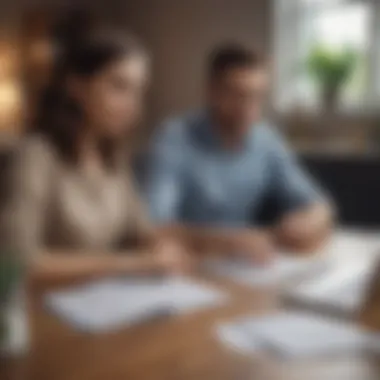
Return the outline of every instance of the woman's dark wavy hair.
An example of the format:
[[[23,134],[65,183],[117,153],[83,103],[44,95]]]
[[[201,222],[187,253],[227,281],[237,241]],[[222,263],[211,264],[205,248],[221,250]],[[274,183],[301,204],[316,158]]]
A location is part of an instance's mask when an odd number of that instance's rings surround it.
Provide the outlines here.
[[[65,161],[69,163],[77,163],[79,154],[77,141],[80,136],[84,116],[80,106],[68,93],[66,87],[67,78],[72,75],[84,78],[89,78],[95,75],[106,66],[122,58],[135,55],[145,55],[145,51],[140,44],[123,30],[114,27],[94,25],[83,19],[71,19],[71,22],[58,26],[54,33],[54,38],[57,48],[50,80],[40,99],[35,120],[33,124],[32,132],[41,134],[51,142]],[[113,166],[116,162],[116,153],[120,142],[102,139],[99,143],[99,149],[106,166]]]

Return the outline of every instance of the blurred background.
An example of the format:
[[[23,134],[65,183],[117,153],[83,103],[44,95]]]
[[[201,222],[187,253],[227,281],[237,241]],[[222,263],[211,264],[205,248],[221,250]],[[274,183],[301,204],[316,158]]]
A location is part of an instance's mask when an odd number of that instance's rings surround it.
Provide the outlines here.
[[[271,96],[268,100],[268,113],[281,127],[305,164],[330,192],[337,204],[342,222],[349,225],[370,226],[380,225],[380,182],[377,178],[380,168],[380,0],[199,0],[185,1],[170,0],[48,1],[16,1],[1,4],[0,73],[0,121],[2,162],[6,160],[7,145],[23,133],[33,115],[35,102],[49,75],[49,66],[55,49],[53,28],[55,24],[68,15],[73,22],[83,22],[88,17],[100,17],[122,24],[141,38],[151,52],[153,60],[153,72],[144,131],[149,131],[167,116],[200,106],[202,102],[204,65],[208,53],[214,46],[226,41],[235,41],[260,49],[270,57],[273,76]]]

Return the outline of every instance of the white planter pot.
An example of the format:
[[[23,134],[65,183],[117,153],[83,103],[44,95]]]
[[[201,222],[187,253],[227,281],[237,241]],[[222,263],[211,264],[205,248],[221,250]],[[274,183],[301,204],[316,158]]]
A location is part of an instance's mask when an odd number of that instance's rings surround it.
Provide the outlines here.
[[[23,287],[19,287],[12,295],[1,312],[4,316],[5,326],[5,332],[4,337],[1,338],[0,343],[0,356],[11,357],[15,357],[22,356],[27,353],[29,346],[29,328],[27,314],[26,299]]]

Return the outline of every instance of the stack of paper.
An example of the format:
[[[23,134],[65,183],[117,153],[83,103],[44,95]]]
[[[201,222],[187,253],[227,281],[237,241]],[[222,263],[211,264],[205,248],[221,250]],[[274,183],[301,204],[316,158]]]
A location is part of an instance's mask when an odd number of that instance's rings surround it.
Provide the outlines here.
[[[85,285],[67,290],[49,293],[46,297],[46,305],[61,317],[80,330],[93,331],[100,331],[111,330],[116,328],[181,312],[186,312],[220,304],[226,300],[225,294],[208,287],[183,278],[159,279],[134,279],[105,280],[100,282]]]
[[[328,310],[341,313],[347,316],[350,316],[360,309],[365,298],[369,282],[372,276],[372,266],[367,263],[362,263],[362,265],[343,265],[340,267],[333,267],[328,272],[309,281],[302,282],[288,291],[287,298],[305,306],[319,307],[323,307],[325,311]]]
[[[353,267],[361,267],[362,264],[369,263],[380,255],[376,255],[378,250],[380,254],[380,237],[375,233],[368,233],[357,231],[341,230],[334,234],[329,244],[318,252],[308,255],[303,258],[298,257],[290,252],[287,253],[279,252],[273,263],[266,266],[256,266],[251,262],[237,258],[233,259],[217,259],[209,260],[206,264],[206,270],[213,273],[230,278],[246,285],[257,286],[280,283],[294,279],[300,280],[313,277],[319,274],[324,274],[328,269],[333,270],[342,266],[342,263],[351,265]]]
[[[248,317],[233,323],[224,325],[218,327],[218,335],[223,342],[232,347],[246,353],[250,353],[259,351],[273,354],[285,358],[305,358],[344,354],[366,350],[378,351],[379,337],[375,337],[354,325],[327,318],[306,313],[284,312],[276,315],[263,317]]]
[[[308,258],[301,258],[282,255],[279,255],[273,262],[263,266],[258,266],[251,262],[237,259],[216,259],[208,261],[206,265],[206,270],[213,273],[230,278],[245,285],[254,286],[258,286],[274,284],[306,276],[317,274],[324,271],[329,263],[323,258],[314,259]]]
[[[332,261],[342,264],[342,260],[346,263],[362,263],[365,261],[371,260],[375,257],[379,256],[380,250],[380,235],[376,232],[361,232],[357,230],[342,230],[335,233],[327,246],[323,250],[327,256],[331,257]]]

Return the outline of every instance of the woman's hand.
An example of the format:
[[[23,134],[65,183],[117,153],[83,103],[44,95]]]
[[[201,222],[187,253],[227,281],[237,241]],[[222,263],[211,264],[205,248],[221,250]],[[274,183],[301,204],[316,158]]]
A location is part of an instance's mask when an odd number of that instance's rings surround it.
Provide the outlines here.
[[[191,260],[184,247],[180,244],[173,240],[165,240],[158,243],[153,253],[153,259],[155,268],[165,273],[174,274],[182,274],[187,273],[191,270],[192,266]]]

